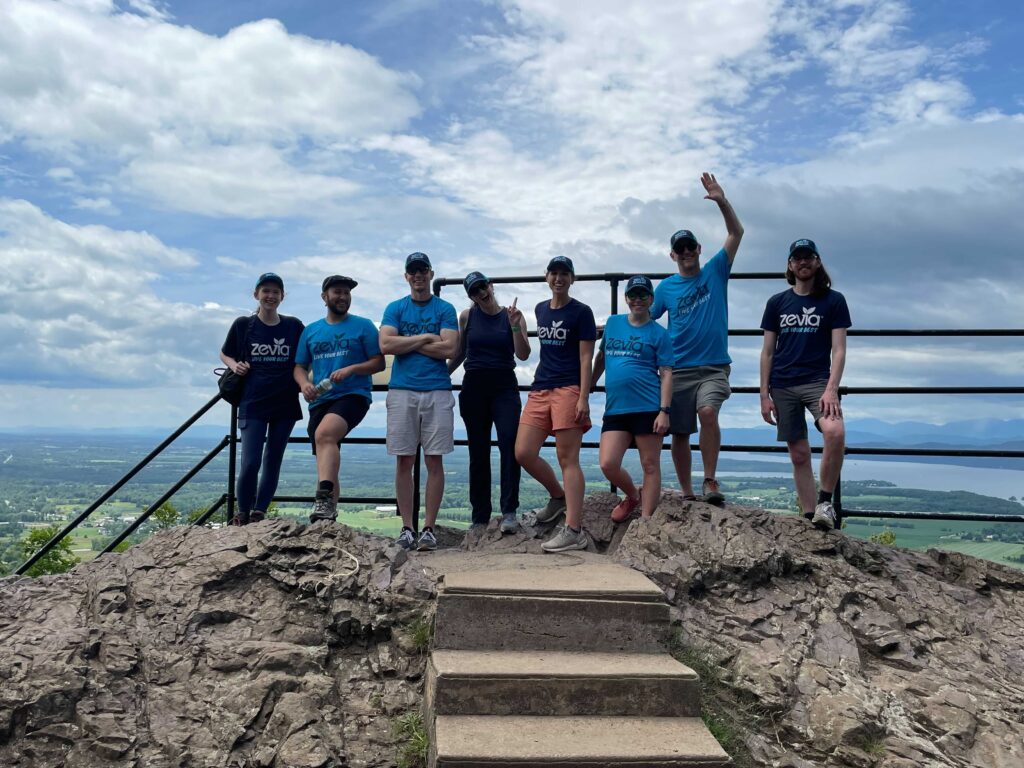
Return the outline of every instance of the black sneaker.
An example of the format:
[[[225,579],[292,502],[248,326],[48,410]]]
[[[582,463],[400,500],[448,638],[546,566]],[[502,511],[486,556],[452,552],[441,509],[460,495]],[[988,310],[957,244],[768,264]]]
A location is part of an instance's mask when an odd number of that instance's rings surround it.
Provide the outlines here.
[[[336,505],[332,498],[331,492],[318,490],[316,494],[313,507],[310,517],[311,523],[321,520],[328,520],[335,521],[337,516]]]
[[[705,478],[702,485],[702,492],[704,501],[710,504],[718,506],[723,506],[725,501],[724,495],[721,493],[718,481],[713,478]]]

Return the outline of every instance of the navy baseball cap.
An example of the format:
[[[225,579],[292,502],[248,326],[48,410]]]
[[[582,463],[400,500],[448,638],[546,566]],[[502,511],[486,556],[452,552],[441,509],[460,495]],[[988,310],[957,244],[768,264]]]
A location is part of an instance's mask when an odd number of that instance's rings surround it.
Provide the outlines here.
[[[322,283],[322,292],[326,292],[331,287],[335,285],[342,285],[346,286],[350,289],[354,288],[359,284],[355,280],[349,277],[340,275],[333,275],[324,279]]]
[[[789,254],[791,257],[793,253],[799,250],[808,250],[810,251],[820,258],[820,255],[813,240],[803,238],[794,241],[789,248]]]
[[[407,256],[405,264],[405,271],[408,273],[413,266],[418,265],[425,266],[428,270],[432,270],[432,266],[428,256],[424,253],[420,252],[414,252]]]
[[[641,290],[652,295],[654,290],[652,281],[647,277],[643,275],[635,275],[629,279],[626,285],[625,292],[627,296],[632,292]]]
[[[469,273],[468,273],[464,279],[463,283],[467,296],[471,296],[474,291],[482,284],[485,285],[491,281],[482,273],[478,271],[474,271]]]
[[[684,240],[689,241],[698,246],[699,242],[693,233],[688,230],[683,229],[677,231],[671,236],[670,245],[673,250],[677,243]]]
[[[559,255],[552,258],[547,265],[546,272],[559,271],[568,271],[570,274],[575,275],[574,266],[572,260],[568,257]]]
[[[261,275],[260,276],[257,281],[254,290],[258,290],[263,284],[270,283],[276,284],[283,292],[284,288],[283,279],[275,273],[268,272]]]

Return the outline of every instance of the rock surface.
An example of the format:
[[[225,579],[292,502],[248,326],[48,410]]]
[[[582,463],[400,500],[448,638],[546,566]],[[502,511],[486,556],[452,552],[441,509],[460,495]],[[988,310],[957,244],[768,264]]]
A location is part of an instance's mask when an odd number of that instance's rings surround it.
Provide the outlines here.
[[[385,539],[331,524],[308,526],[280,520],[216,531],[182,528],[165,531],[122,555],[104,557],[57,577],[0,580],[0,766],[249,766],[262,768],[395,765],[392,717],[419,706],[425,657],[417,647],[414,625],[431,614],[441,573],[456,567],[477,568],[488,556],[516,557],[524,566],[559,559],[607,557],[642,571],[663,588],[673,606],[684,643],[710,652],[726,685],[740,699],[757,703],[758,717],[746,742],[757,763],[766,766],[957,766],[1024,766],[1024,574],[965,556],[937,552],[915,553],[814,530],[803,520],[737,507],[717,508],[668,495],[652,520],[614,526],[607,517],[616,498],[600,493],[587,498],[583,519],[593,539],[589,552],[543,557],[538,554],[551,526],[526,526],[511,536],[490,528],[445,538],[455,547],[435,553],[404,553]]]

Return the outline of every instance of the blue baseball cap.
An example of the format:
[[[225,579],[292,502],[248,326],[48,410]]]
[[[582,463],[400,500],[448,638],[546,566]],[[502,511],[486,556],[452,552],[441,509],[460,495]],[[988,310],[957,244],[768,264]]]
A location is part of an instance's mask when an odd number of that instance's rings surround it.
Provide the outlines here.
[[[282,278],[275,273],[268,272],[261,275],[257,281],[254,290],[258,290],[263,284],[270,283],[276,284],[284,292],[284,286]]]
[[[408,273],[412,267],[418,264],[424,266],[429,270],[432,270],[432,266],[428,256],[424,253],[420,252],[414,252],[407,256],[405,264],[405,271]]]
[[[552,258],[547,265],[546,272],[559,271],[566,271],[575,276],[574,266],[571,258],[560,255]]]
[[[813,240],[803,238],[794,241],[789,248],[789,254],[791,257],[793,253],[799,250],[808,250],[820,258],[820,255]]]
[[[643,275],[635,275],[628,280],[625,289],[625,296],[633,292],[640,290],[644,291],[648,294],[653,295],[654,290],[652,281],[647,277]]]
[[[679,242],[684,240],[689,241],[698,246],[699,242],[693,233],[688,230],[682,229],[677,231],[671,236],[670,243],[671,248],[674,250],[675,245]]]
[[[474,271],[469,273],[468,273],[464,279],[463,283],[467,296],[471,296],[478,286],[489,283],[489,279],[482,273],[478,271]]]

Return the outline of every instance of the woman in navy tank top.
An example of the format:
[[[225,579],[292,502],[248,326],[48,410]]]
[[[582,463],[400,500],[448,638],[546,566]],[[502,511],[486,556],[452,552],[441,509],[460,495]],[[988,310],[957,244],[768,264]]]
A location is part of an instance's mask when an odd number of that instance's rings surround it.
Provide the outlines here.
[[[515,372],[515,358],[526,360],[531,352],[525,320],[515,301],[508,307],[501,307],[495,298],[493,286],[487,277],[479,272],[471,272],[465,278],[464,287],[473,304],[460,315],[460,350],[457,356],[449,361],[449,373],[464,364],[465,372],[459,398],[460,413],[466,427],[470,463],[469,480],[473,527],[486,526],[492,513],[491,492],[490,443],[492,426],[496,428],[500,459],[500,487],[501,533],[510,533],[516,531],[521,470],[515,459],[515,441],[522,407]]]

